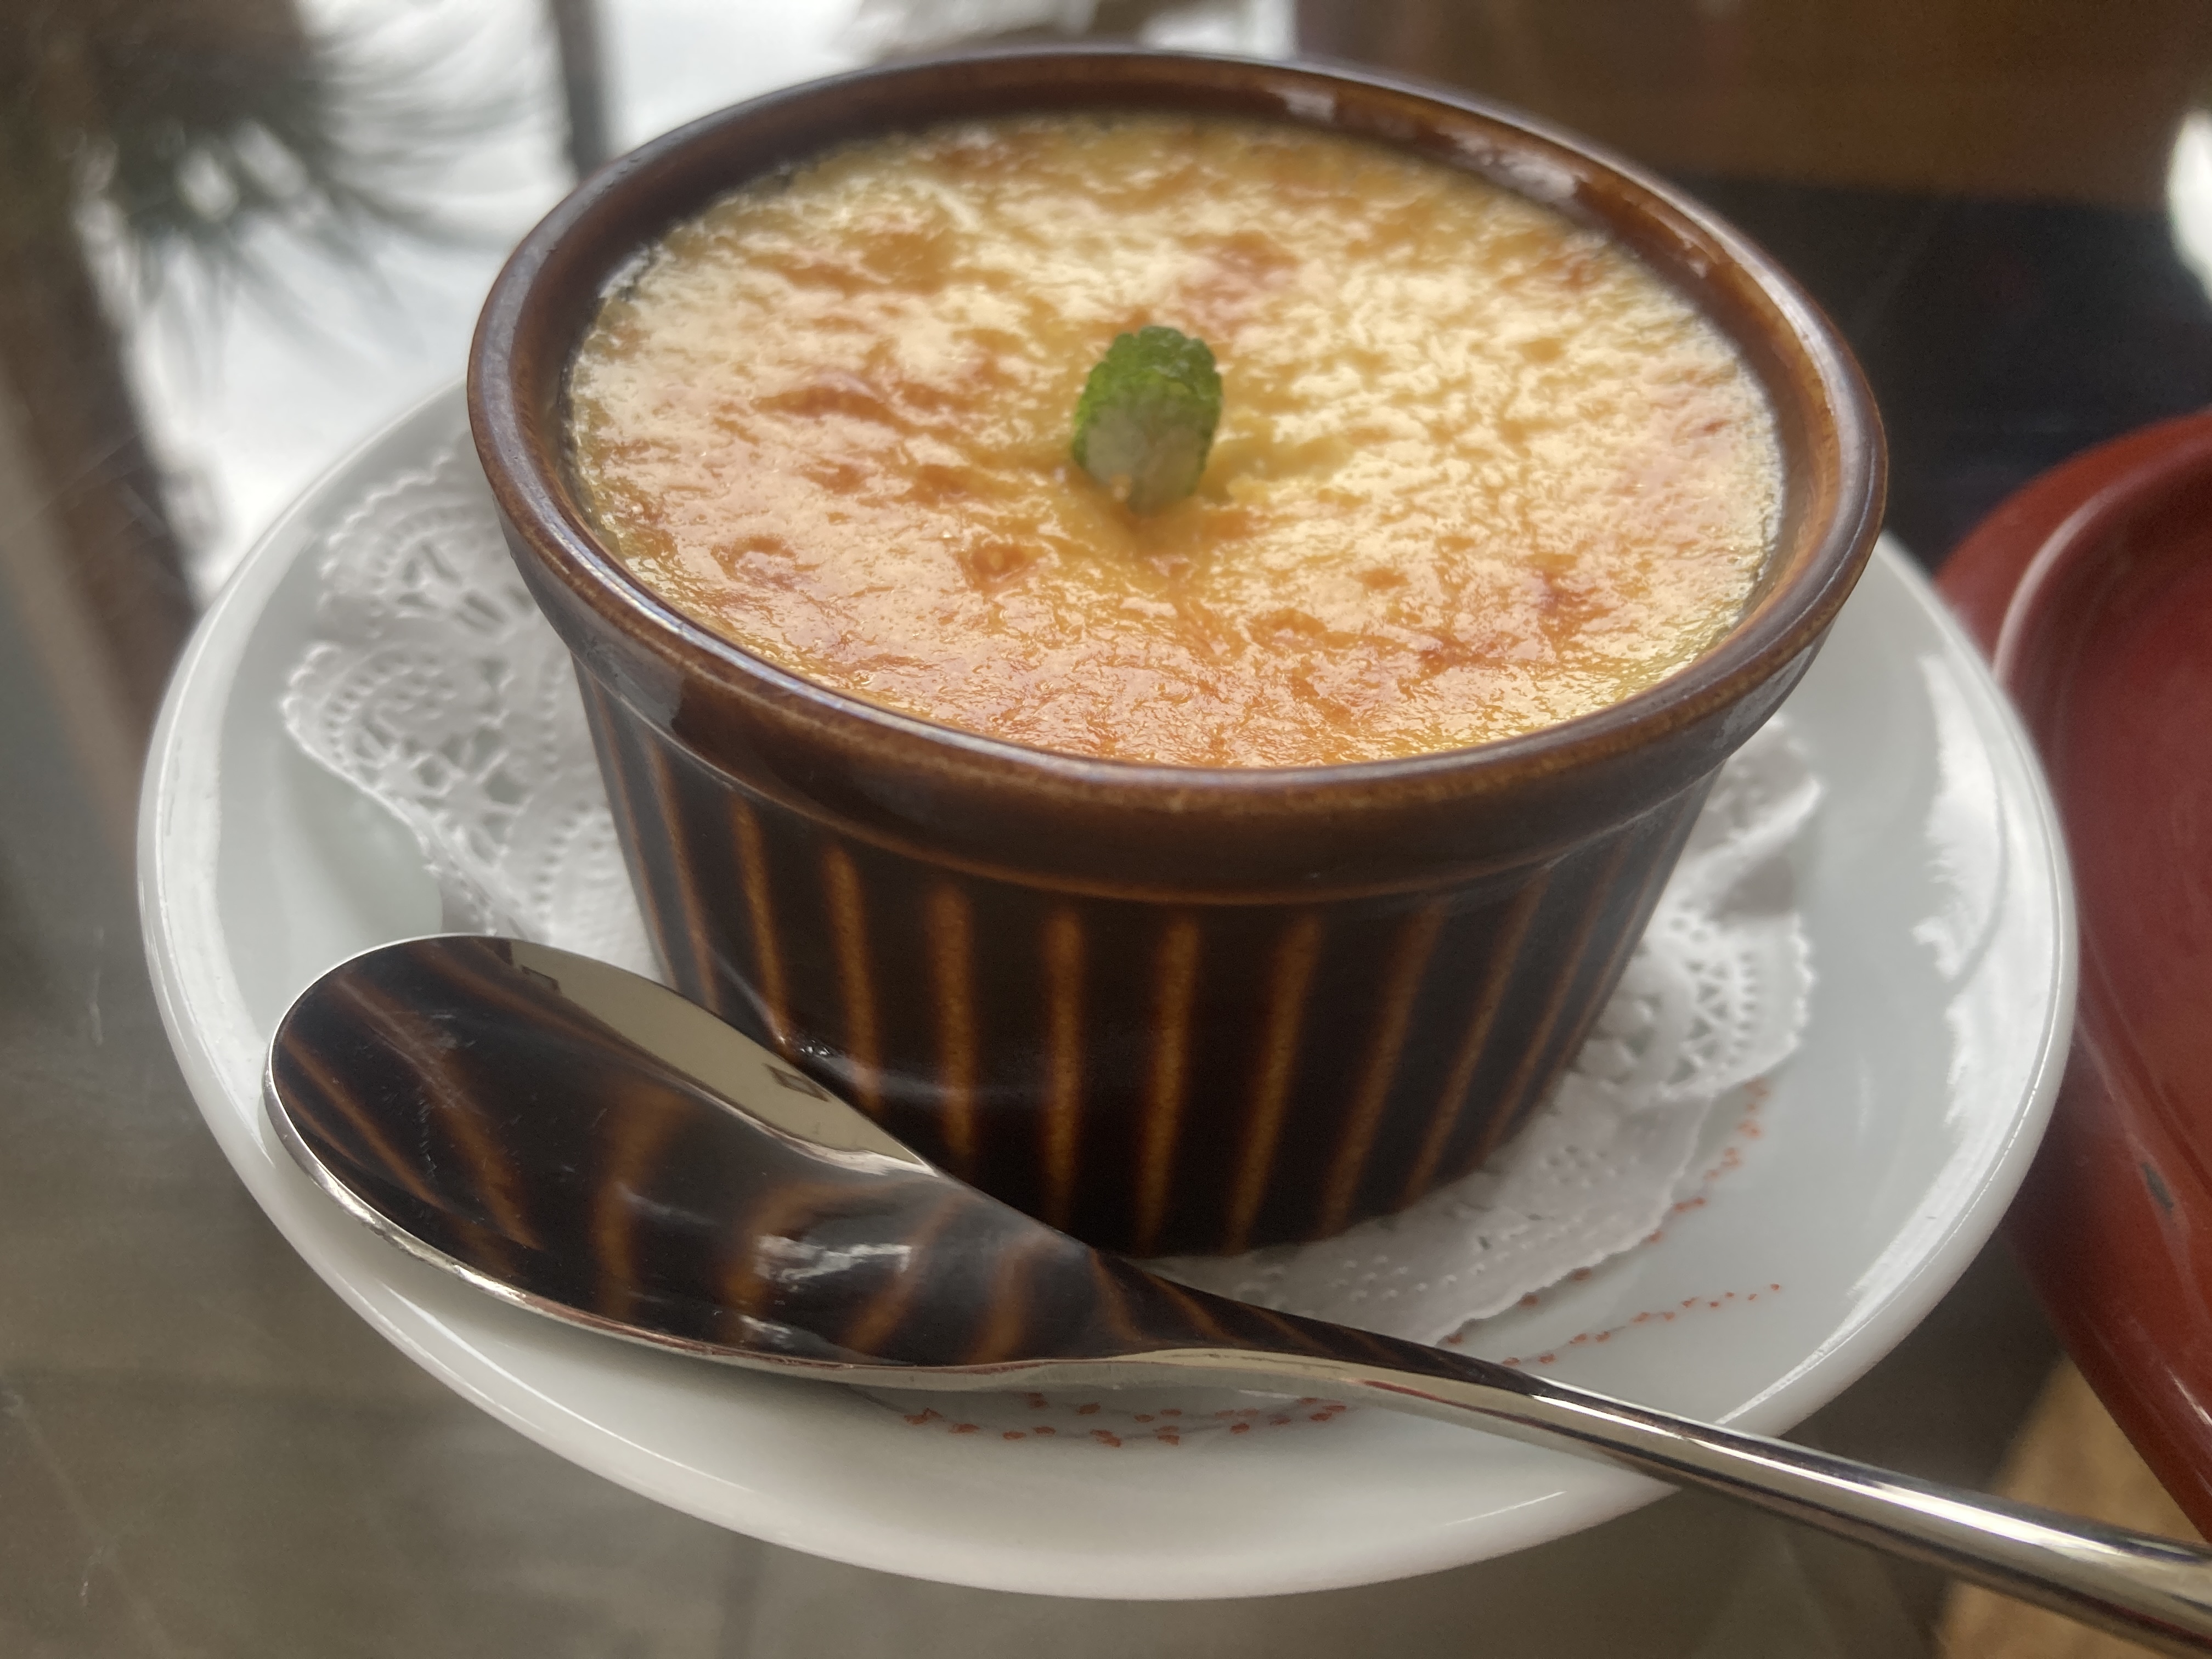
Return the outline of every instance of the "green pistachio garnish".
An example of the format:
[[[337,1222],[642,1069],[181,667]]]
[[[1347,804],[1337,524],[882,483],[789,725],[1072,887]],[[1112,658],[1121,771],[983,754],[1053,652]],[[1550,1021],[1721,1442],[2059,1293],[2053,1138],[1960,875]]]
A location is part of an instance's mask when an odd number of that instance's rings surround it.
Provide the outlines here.
[[[1196,489],[1220,416],[1223,390],[1212,353],[1204,342],[1166,326],[1153,325],[1119,335],[1088,377],[1076,409],[1073,453],[1075,462],[1136,514],[1152,514],[1185,498]]]

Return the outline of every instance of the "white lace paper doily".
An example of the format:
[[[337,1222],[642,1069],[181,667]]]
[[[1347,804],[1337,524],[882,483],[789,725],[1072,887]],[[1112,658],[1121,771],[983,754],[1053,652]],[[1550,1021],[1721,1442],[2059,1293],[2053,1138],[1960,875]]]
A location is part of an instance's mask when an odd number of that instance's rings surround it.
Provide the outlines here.
[[[1431,1343],[1650,1237],[1680,1195],[1714,1103],[1780,1064],[1796,1046],[1810,997],[1809,948],[1789,897],[1785,854],[1817,807],[1818,780],[1778,720],[1746,745],[1725,769],[1620,988],[1555,1096],[1487,1168],[1405,1211],[1314,1244],[1157,1264],[1179,1279],[1267,1305]],[[286,727],[305,753],[384,804],[413,830],[441,889],[448,927],[514,934],[657,973],[617,846],[565,649],[536,611],[509,562],[474,454],[458,444],[425,470],[398,474],[370,490],[317,551],[321,586],[312,642],[292,672],[282,710]]]

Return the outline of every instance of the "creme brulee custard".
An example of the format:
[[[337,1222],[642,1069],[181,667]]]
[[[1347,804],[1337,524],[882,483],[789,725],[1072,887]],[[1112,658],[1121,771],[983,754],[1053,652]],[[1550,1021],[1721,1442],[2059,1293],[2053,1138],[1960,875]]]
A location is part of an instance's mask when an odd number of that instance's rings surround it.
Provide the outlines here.
[[[671,232],[603,306],[571,370],[573,462],[613,549],[638,578],[688,615],[759,656],[868,702],[1027,745],[1085,755],[1207,766],[1305,766],[1469,746],[1595,710],[1668,674],[1716,640],[1738,618],[1776,531],[1782,469],[1765,395],[1729,343],[1688,301],[1600,234],[1469,175],[1374,145],[1285,125],[1133,113],[978,122],[855,145],[744,186]],[[1070,419],[1088,373],[1118,332],[1167,324],[1211,345],[1226,391],[1217,441],[1195,495],[1148,517],[1134,516],[1070,460]]]

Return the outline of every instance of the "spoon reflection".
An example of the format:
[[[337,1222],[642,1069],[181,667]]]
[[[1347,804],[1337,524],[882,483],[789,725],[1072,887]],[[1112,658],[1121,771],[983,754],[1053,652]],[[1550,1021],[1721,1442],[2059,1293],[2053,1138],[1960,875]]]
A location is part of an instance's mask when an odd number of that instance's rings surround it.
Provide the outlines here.
[[[882,1388],[1045,1389],[1170,1382],[1337,1396],[1483,1428],[1732,1496],[2061,1611],[2170,1653],[2212,1652],[2212,1553],[2007,1503],[1596,1395],[1480,1358],[1240,1304],[1178,1285],[1073,1240],[936,1170],[803,1073],[675,994],[628,972],[546,946],[453,935],[381,947],[340,965],[305,991],[278,1024],[265,1077],[270,1120],[302,1169],[339,1203],[401,1248],[512,1304],[610,1334],[726,1362]]]

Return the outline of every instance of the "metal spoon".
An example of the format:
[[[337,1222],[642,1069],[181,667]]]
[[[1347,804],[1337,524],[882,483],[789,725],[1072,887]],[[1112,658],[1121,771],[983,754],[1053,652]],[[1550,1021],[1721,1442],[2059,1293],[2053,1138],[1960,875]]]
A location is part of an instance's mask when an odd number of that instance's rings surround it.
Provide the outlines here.
[[[265,1079],[270,1117],[297,1161],[342,1206],[406,1250],[512,1304],[610,1334],[742,1365],[878,1387],[1030,1390],[1167,1382],[1339,1396],[1490,1430],[1729,1495],[2070,1615],[2170,1654],[2212,1652],[2212,1551],[1976,1495],[1598,1395],[1470,1356],[1259,1309],[1180,1286],[1080,1243],[939,1172],[778,1057],[670,991],[625,971],[551,948],[496,939],[449,935],[380,947],[332,969],[299,998],[277,1027]]]

